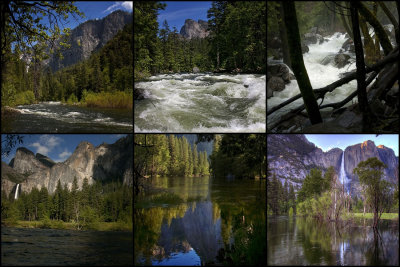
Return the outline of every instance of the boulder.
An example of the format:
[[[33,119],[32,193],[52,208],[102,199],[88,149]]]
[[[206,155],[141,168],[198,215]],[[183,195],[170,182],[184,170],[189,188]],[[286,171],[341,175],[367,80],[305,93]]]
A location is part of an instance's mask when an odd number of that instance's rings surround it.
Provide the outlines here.
[[[290,73],[290,71],[287,65],[282,63],[278,64],[272,65],[267,65],[267,67],[271,75],[271,76],[280,77],[286,83],[290,83],[291,78]]]
[[[313,27],[312,29],[311,27],[310,33],[315,34],[319,33],[318,32],[318,27]]]
[[[311,33],[305,33],[304,36],[303,40],[306,45],[314,44],[323,42],[324,38],[319,34]]]
[[[280,91],[284,90],[285,86],[285,83],[283,79],[279,77],[277,77],[273,76],[275,77],[270,78],[267,84],[267,97],[271,97],[272,96],[274,91]]]
[[[302,54],[309,52],[309,49],[307,45],[302,41],[301,44]]]
[[[353,40],[349,38],[349,39],[344,42],[342,46],[342,48],[345,50],[343,51],[355,52],[355,48],[354,45]]]
[[[193,69],[193,73],[199,73],[200,71],[198,67],[194,67]]]
[[[336,55],[329,55],[325,57],[321,62],[322,65],[327,65],[329,64],[334,60],[335,56]]]
[[[349,62],[350,56],[346,54],[337,54],[334,59],[334,60],[336,67],[341,68],[348,64]]]

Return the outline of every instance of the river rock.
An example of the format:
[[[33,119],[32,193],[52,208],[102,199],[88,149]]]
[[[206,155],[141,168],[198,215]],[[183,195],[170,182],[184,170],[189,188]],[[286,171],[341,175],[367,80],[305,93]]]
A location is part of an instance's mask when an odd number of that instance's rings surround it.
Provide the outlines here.
[[[199,73],[200,71],[198,67],[194,67],[193,69],[193,73]]]
[[[348,64],[349,62],[350,56],[346,54],[337,54],[334,58],[334,60],[336,67],[341,68]]]
[[[344,42],[342,46],[342,47],[344,51],[353,52],[354,54],[355,50],[354,43],[352,39],[349,38],[349,39]]]
[[[267,97],[272,97],[274,91],[280,91],[284,90],[285,86],[285,83],[283,79],[279,77],[273,76],[275,77],[270,78],[270,79],[267,84]]]
[[[336,55],[329,55],[325,57],[321,62],[322,65],[327,65],[329,64],[334,60],[335,56]]]
[[[309,52],[309,48],[302,40],[301,45],[302,54]]]
[[[267,67],[272,76],[280,77],[287,85],[288,82],[289,84],[291,79],[290,72],[290,71],[287,65],[282,63],[278,64],[272,65],[267,65]]]
[[[303,40],[306,45],[314,44],[323,42],[324,38],[319,34],[309,33],[305,33],[304,36]]]

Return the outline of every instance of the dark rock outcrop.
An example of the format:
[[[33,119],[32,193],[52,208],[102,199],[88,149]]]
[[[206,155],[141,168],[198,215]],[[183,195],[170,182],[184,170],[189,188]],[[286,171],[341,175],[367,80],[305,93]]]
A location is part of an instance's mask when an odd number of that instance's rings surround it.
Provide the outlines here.
[[[279,77],[275,77],[275,76],[268,80],[267,87],[267,97],[271,97],[273,96],[273,92],[277,91],[281,91],[284,90],[285,86],[285,83],[283,79]]]
[[[208,27],[208,22],[201,20],[197,22],[191,19],[186,19],[185,22],[180,31],[180,34],[185,38],[191,39],[194,38],[204,38],[208,36],[209,32],[207,31]]]
[[[102,47],[115,36],[117,32],[123,28],[126,24],[134,22],[132,14],[125,11],[118,10],[99,20],[90,20],[83,23],[71,30],[70,35],[66,42],[72,46],[67,49],[62,49],[61,54],[63,55],[63,59],[59,59],[56,55],[52,56],[47,60],[43,62],[49,65],[53,71],[63,68],[89,58],[92,52]]]

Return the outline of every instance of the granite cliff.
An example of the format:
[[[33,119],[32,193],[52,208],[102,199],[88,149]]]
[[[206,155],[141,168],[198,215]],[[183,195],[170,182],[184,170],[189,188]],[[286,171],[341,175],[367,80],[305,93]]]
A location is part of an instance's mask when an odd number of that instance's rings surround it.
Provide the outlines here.
[[[281,135],[275,134],[273,135],[268,135],[267,142],[268,151],[267,152],[268,168],[271,174],[275,174],[280,179],[283,184],[285,179],[294,186],[296,190],[300,189],[303,181],[308,174],[311,168],[321,168],[324,173],[329,166],[333,166],[339,176],[342,160],[343,150],[338,148],[334,148],[326,152],[323,151],[312,143],[308,141],[304,135],[287,135],[283,134]],[[357,176],[353,174],[353,170],[360,162],[372,157],[376,157],[388,166],[384,171],[384,178],[393,183],[398,182],[398,157],[396,157],[393,150],[382,145],[376,146],[373,141],[368,140],[360,144],[357,144],[347,147],[344,152],[344,166],[346,174],[350,181],[349,187],[352,193],[359,193],[360,189],[359,181]]]
[[[66,42],[72,46],[67,49],[62,49],[61,53],[63,57],[61,59],[54,55],[44,62],[46,64],[54,71],[74,64],[86,59],[88,59],[92,52],[102,47],[115,36],[117,32],[123,28],[126,24],[134,22],[132,14],[125,11],[117,10],[102,19],[96,20],[89,20],[83,23],[71,30],[70,35]]]
[[[36,154],[25,148],[18,148],[15,156],[8,165],[2,161],[2,188],[7,195],[11,192],[15,192],[16,185],[20,183],[20,191],[29,192],[35,187],[39,188],[46,187],[51,194],[55,191],[58,179],[64,187],[65,184],[70,190],[75,176],[77,179],[79,188],[81,188],[83,183],[84,178],[87,178],[90,185],[95,180],[105,181],[113,179],[119,179],[125,184],[131,186],[133,182],[133,136],[129,135],[120,139],[113,144],[102,144],[95,148],[91,143],[84,141],[78,145],[71,156],[66,161],[57,163],[45,156],[38,153]]]
[[[208,27],[208,22],[207,22],[203,20],[198,20],[198,22],[195,21],[191,19],[186,19],[185,22],[180,31],[180,34],[185,38],[191,39],[194,38],[204,38],[208,36],[209,32],[207,31]]]

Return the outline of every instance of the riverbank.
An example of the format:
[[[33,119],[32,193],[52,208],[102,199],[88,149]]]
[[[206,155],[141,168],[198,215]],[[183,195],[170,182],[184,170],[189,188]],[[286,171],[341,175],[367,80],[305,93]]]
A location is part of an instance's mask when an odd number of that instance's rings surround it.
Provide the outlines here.
[[[133,225],[128,223],[120,222],[95,222],[87,224],[83,226],[77,223],[73,222],[67,222],[56,220],[27,221],[16,220],[16,221],[6,220],[1,222],[2,226],[10,227],[23,228],[34,228],[53,229],[76,230],[84,230],[107,231],[132,231]]]
[[[382,215],[380,219],[385,220],[393,220],[397,219],[398,221],[399,214],[397,213],[382,213]],[[372,213],[365,213],[365,217],[363,213],[353,213],[355,219],[356,218],[368,219],[372,219],[374,218],[374,214]]]

